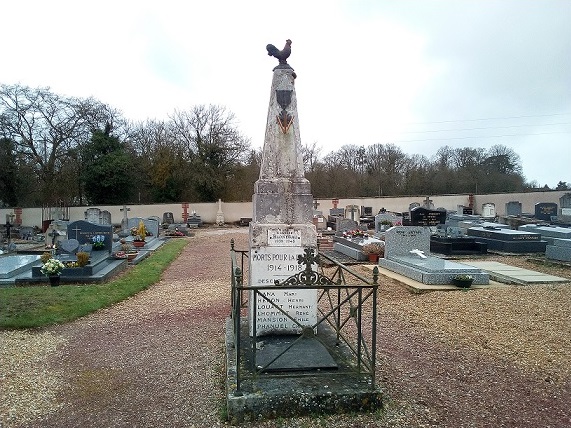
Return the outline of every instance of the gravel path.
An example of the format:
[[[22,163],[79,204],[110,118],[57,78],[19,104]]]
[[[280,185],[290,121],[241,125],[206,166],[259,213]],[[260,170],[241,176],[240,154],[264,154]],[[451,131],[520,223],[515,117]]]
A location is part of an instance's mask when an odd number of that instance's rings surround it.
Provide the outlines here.
[[[238,249],[247,249],[247,229],[207,230],[201,229],[158,284],[126,301],[71,323],[36,331],[0,332],[0,427],[218,427],[227,425],[222,419],[224,396],[224,321],[229,314],[229,241],[234,237]],[[571,269],[540,266],[527,262],[524,257],[498,257],[497,261],[570,278],[570,282],[559,285],[541,285],[472,291],[435,292],[419,295],[410,294],[391,279],[381,279],[378,365],[380,382],[387,392],[387,410],[372,414],[324,416],[261,422],[247,426],[267,427],[570,427],[571,420]]]

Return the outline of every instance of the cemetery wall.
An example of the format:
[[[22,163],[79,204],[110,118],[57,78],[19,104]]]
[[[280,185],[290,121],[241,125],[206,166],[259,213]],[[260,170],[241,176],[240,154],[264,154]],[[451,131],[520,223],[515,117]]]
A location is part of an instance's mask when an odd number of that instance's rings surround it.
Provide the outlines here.
[[[559,204],[559,199],[565,194],[571,191],[565,191],[554,191],[519,193],[473,195],[474,201],[474,214],[481,214],[483,205],[487,203],[495,203],[496,215],[505,216],[505,206],[507,202],[518,201],[522,204],[522,213],[534,213],[535,203],[550,202]],[[339,198],[338,207],[343,208],[349,205],[353,205],[371,207],[374,214],[378,213],[380,209],[384,208],[388,211],[402,212],[407,211],[411,203],[416,202],[422,205],[427,195],[416,196],[361,198]],[[175,204],[128,205],[129,209],[128,217],[141,217],[158,216],[161,220],[164,212],[173,212],[175,222],[182,222],[183,210],[181,203]],[[242,218],[252,218],[252,202],[222,202],[222,209],[226,223],[238,222]],[[461,195],[431,195],[430,199],[435,208],[443,207],[448,210],[456,210],[458,205],[469,206],[469,194]],[[190,203],[187,210],[190,215],[195,210],[205,223],[215,223],[218,210],[218,202],[210,203]],[[22,225],[42,227],[42,208],[24,208],[21,215],[22,219]],[[96,205],[99,209],[110,211],[113,224],[120,224],[123,214],[121,210],[122,206],[112,206]],[[71,221],[81,220],[85,219],[85,210],[90,207],[69,207],[69,216]],[[328,215],[329,209],[334,207],[331,199],[318,199],[318,210],[322,211],[324,215]],[[0,208],[0,224],[4,224],[7,214],[14,214],[14,208]]]

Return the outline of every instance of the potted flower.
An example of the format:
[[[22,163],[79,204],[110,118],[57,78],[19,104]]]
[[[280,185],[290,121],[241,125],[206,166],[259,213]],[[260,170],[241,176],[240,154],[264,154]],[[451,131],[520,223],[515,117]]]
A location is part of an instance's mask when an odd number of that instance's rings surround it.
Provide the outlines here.
[[[50,281],[51,286],[55,286],[59,285],[61,273],[65,267],[64,263],[57,259],[53,258],[48,258],[44,263],[40,270],[42,274],[48,276]]]
[[[383,243],[379,242],[375,242],[364,245],[362,249],[362,252],[369,257],[369,261],[374,262],[378,262],[379,257],[383,255],[384,255],[384,248]]]
[[[144,223],[141,219],[136,230],[137,235],[136,233],[133,243],[134,247],[143,247],[145,244],[145,239],[147,235],[146,227],[145,227]]]
[[[461,288],[468,288],[472,285],[473,281],[473,277],[470,275],[462,274],[458,274],[460,275],[455,275],[452,279],[452,284],[457,286]]]

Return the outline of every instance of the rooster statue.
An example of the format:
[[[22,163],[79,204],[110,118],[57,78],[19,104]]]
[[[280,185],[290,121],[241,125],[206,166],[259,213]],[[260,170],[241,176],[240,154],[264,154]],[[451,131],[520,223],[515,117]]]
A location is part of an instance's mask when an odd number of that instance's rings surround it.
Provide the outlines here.
[[[279,60],[279,64],[287,64],[287,59],[291,53],[291,45],[292,41],[288,38],[284,47],[281,51],[277,49],[274,45],[270,44],[266,45],[266,50],[268,51],[268,55],[276,58]]]

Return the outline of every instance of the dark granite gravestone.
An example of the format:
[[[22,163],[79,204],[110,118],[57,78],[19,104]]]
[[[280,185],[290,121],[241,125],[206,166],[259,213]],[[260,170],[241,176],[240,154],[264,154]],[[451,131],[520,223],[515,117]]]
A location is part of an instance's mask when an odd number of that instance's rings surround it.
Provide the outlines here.
[[[67,235],[69,239],[76,239],[80,245],[87,244],[93,244],[96,242],[103,242],[104,245],[103,250],[110,252],[112,247],[113,230],[111,225],[100,225],[91,223],[83,220],[79,220],[69,224],[67,230]]]
[[[170,224],[174,224],[174,216],[172,212],[164,212],[163,215],[162,223],[170,225]]]
[[[545,252],[547,241],[541,239],[541,234],[509,229],[503,229],[491,227],[472,227],[467,230],[467,234],[476,238],[476,241],[487,243],[488,249],[516,253],[528,253]]]
[[[539,220],[550,222],[552,217],[557,216],[558,205],[555,203],[545,202],[540,203],[535,203],[535,218]]]
[[[438,253],[446,255],[460,255],[483,254],[487,254],[487,244],[482,242],[477,242],[475,237],[459,236],[440,236],[432,235],[430,239],[430,251],[433,253]]]
[[[410,210],[410,222],[412,226],[436,226],[445,223],[446,219],[446,212],[444,211],[431,210],[421,207],[416,207]]]

